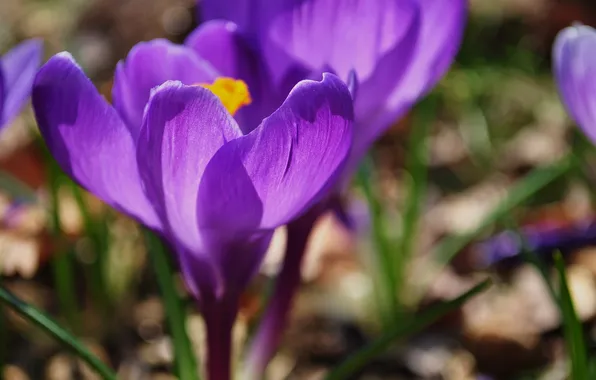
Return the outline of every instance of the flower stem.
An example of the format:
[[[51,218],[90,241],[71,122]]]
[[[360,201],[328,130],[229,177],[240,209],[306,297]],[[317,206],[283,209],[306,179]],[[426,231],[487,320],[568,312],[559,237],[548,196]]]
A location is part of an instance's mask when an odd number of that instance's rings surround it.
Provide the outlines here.
[[[52,260],[52,266],[55,284],[61,309],[65,314],[71,328],[75,331],[79,331],[82,327],[78,312],[75,278],[74,264],[71,250],[64,250],[61,252],[56,253]],[[55,162],[51,162],[48,166],[49,174],[50,205],[51,230],[55,240],[61,247],[64,237],[61,221],[59,206],[59,192],[61,184],[62,175],[60,170]]]
[[[149,231],[145,231],[145,239],[150,260],[156,275],[158,284],[162,293],[165,310],[173,342],[175,353],[174,357],[178,378],[181,380],[196,380],[200,378],[197,369],[197,361],[193,351],[192,346],[186,331],[186,317],[183,303],[175,287],[174,276],[175,272],[171,260],[170,256],[160,239]]]
[[[385,329],[389,328],[394,325],[396,319],[402,315],[401,310],[401,306],[398,301],[397,293],[398,282],[396,270],[396,254],[394,249],[391,245],[391,241],[387,233],[387,229],[384,208],[374,191],[372,175],[373,167],[369,159],[366,159],[362,164],[357,174],[356,178],[363,192],[369,207],[371,218],[371,229],[374,247],[374,264],[376,272],[373,277],[378,277],[378,298],[380,319]]]
[[[311,211],[299,219],[287,225],[287,246],[281,269],[277,276],[273,291],[256,333],[249,348],[245,375],[248,380],[264,379],[264,373],[269,362],[273,357],[280,342],[289,313],[291,309],[293,300],[301,283],[301,266],[306,250],[309,236],[320,213],[316,211]]]
[[[106,288],[104,278],[104,263],[107,251],[107,240],[105,236],[101,236],[100,229],[97,222],[93,219],[86,202],[81,188],[75,183],[70,181],[70,185],[74,199],[81,214],[86,235],[91,240],[94,258],[93,262],[86,268],[86,272],[87,281],[93,297],[93,301],[97,303],[98,309],[103,313],[109,312],[110,302]]]
[[[207,340],[207,376],[208,380],[231,380],[231,374],[232,341],[234,324],[238,311],[238,302],[236,297],[222,299],[221,300],[205,302],[202,310],[206,328]]]

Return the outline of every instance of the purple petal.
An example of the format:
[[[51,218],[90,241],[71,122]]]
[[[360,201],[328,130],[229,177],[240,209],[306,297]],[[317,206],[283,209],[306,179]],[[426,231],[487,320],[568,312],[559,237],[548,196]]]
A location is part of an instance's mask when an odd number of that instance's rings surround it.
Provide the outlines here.
[[[331,74],[325,74],[321,82],[302,81],[294,88],[282,106],[268,118],[253,132],[230,142],[220,149],[208,165],[199,189],[198,212],[199,224],[204,228],[224,226],[225,218],[230,219],[228,215],[234,215],[234,219],[242,219],[245,213],[251,216],[247,218],[252,224],[259,208],[255,205],[255,194],[260,198],[262,205],[262,215],[259,228],[272,229],[293,219],[318,200],[324,191],[334,184],[350,149],[352,137],[353,108],[350,94],[345,84],[337,77]],[[251,202],[246,202],[248,213],[243,208],[237,198],[248,197]],[[222,175],[222,173],[234,173],[234,175]]]
[[[24,42],[18,45],[3,56],[0,62],[0,69],[3,79],[3,105],[0,116],[0,126],[6,124],[12,120],[19,112],[31,93],[31,89],[35,75],[41,63],[43,44],[41,40],[33,39]]]
[[[250,134],[230,141],[219,150],[207,165],[199,189],[197,205],[197,218],[203,240],[217,262],[226,284],[226,291],[239,291],[249,281],[259,266],[272,236],[273,229],[297,217],[322,197],[334,185],[350,150],[352,134],[353,109],[350,94],[345,84],[334,75],[326,74],[321,82],[307,81],[300,82],[289,95],[283,105]]]
[[[367,90],[364,83],[360,88],[358,100],[355,105],[357,121],[354,152],[351,161],[357,162],[368,149],[371,143],[376,139],[394,122],[403,116],[411,106],[435,86],[445,73],[453,61],[462,41],[466,18],[467,8],[467,0],[418,0],[420,4],[421,22],[421,28],[409,61],[406,70],[388,93],[375,94],[377,86],[382,86],[383,79],[391,69],[387,65],[385,75],[379,70],[375,79],[369,81]],[[399,53],[393,59],[399,60]]]
[[[554,75],[559,88],[561,99],[570,115],[592,141],[596,144],[596,30],[587,26],[574,26],[567,28],[560,32],[556,39],[553,49],[553,57]]]
[[[271,18],[271,15],[276,13],[277,7],[284,7],[288,3],[290,4],[296,0],[278,0],[274,1],[266,0],[202,0],[200,3],[202,21],[217,20],[227,20],[233,22],[239,26],[243,33],[255,35],[262,29],[266,29]]]
[[[281,105],[285,97],[278,97],[276,91],[272,89],[269,76],[263,63],[258,55],[239,31],[234,23],[221,20],[213,20],[205,23],[198,27],[185,41],[185,45],[195,50],[199,56],[209,62],[221,75],[243,80],[247,84],[253,100],[251,104],[240,109],[235,117],[244,133],[248,133],[258,126],[264,117],[268,115]]]
[[[201,58],[206,60],[217,70],[220,75],[239,79],[243,79],[246,75],[246,65],[253,63],[249,57],[252,54],[248,45],[243,39],[242,35],[238,33],[236,24],[228,21],[220,20],[206,22],[192,32],[186,40],[185,45],[195,50]]]
[[[466,23],[467,10],[467,0],[419,0],[422,17],[421,33],[418,41],[414,59],[411,63],[405,81],[401,83],[398,90],[394,93],[389,102],[389,106],[395,106],[403,97],[410,98],[412,103],[432,89],[445,74],[453,62],[456,55],[459,50],[462,41]]]
[[[402,1],[396,3],[394,21],[402,25],[400,37],[390,50],[383,54],[379,52],[375,60],[374,71],[367,77],[363,77],[360,71],[355,71],[360,84],[358,89],[359,93],[354,105],[357,124],[364,126],[355,130],[355,140],[360,144],[370,144],[390,124],[377,126],[373,122],[378,115],[384,115],[389,111],[388,102],[391,95],[407,80],[408,68],[414,64],[415,54],[420,41],[422,27],[421,18],[424,11],[419,7],[417,2]],[[391,35],[395,32],[386,31],[379,27],[377,33],[382,35],[387,34]]]
[[[519,231],[506,230],[476,245],[476,252],[480,268],[485,268],[505,261],[512,265],[518,263],[522,260],[521,254],[525,248],[542,259],[548,259],[556,251],[560,251],[565,255],[587,246],[593,246],[596,242],[596,222],[592,219],[586,219],[567,224],[561,225],[557,223],[544,222],[539,224],[524,227]]]
[[[389,124],[370,124],[377,118],[393,111],[388,105],[388,100],[402,82],[415,55],[421,28],[422,11],[417,0],[391,0],[309,0],[298,4],[276,16],[268,32],[262,39],[263,49],[276,81],[290,68],[297,64],[306,66],[315,72],[328,68],[345,81],[349,81],[353,72],[358,80],[358,95],[354,104],[357,126],[354,139],[357,151],[367,150],[369,146]]]
[[[41,68],[34,81],[32,99],[35,115],[41,132],[51,153],[65,172],[90,191],[110,205],[131,215],[150,227],[159,230],[161,225],[153,209],[143,192],[137,166],[133,139],[116,112],[101,96],[90,81],[68,53],[60,53],[52,58]]]
[[[209,258],[216,268],[217,278],[220,282],[214,287],[207,285],[200,289],[202,293],[212,293],[215,297],[220,298],[231,295],[236,296],[240,295],[252,278],[256,275],[273,236],[274,230],[255,231],[230,235],[227,230],[216,230],[210,229],[200,231],[206,248],[209,253]],[[187,273],[187,281],[200,282],[201,272]],[[186,259],[191,259],[196,256],[190,256]]]
[[[226,293],[237,293],[242,290],[258,269],[272,237],[273,231],[258,231],[263,213],[263,204],[241,159],[241,155],[234,153],[228,148],[217,153],[208,165],[203,179],[200,184],[196,215],[204,248],[217,269],[220,281],[217,287],[216,297],[222,297]],[[218,176],[226,179],[212,178]],[[231,186],[225,182],[231,182]]]
[[[196,218],[197,193],[203,172],[210,159],[226,141],[239,137],[241,133],[235,121],[212,92],[204,88],[196,86],[186,86],[179,82],[170,81],[157,88],[149,101],[138,142],[137,154],[141,176],[147,192],[162,219],[168,222],[168,233],[172,235],[190,251],[199,252],[202,248]]]
[[[358,88],[359,84],[357,75],[355,71],[351,70],[347,80],[346,83],[350,92],[352,99],[356,99],[358,92]]]
[[[5,98],[5,92],[4,79],[3,74],[1,69],[0,72],[0,129],[6,125],[2,120],[1,114],[2,115],[3,113],[4,104]]]
[[[147,42],[143,42],[135,45],[125,60],[118,63],[115,74],[113,92],[113,100],[114,106],[126,122],[135,140],[140,130],[143,118],[143,113],[149,98],[151,90],[169,80],[177,80],[188,85],[200,83],[211,83],[218,75],[217,71],[206,61],[199,57],[192,49],[172,43],[164,39],[158,39]]]
[[[289,62],[280,59],[279,54],[280,49],[293,60],[298,61],[316,71],[331,67],[340,78],[346,81],[351,70],[355,70],[361,83],[366,82],[375,72],[380,59],[393,50],[409,33],[412,23],[416,22],[418,9],[416,1],[376,0],[311,0],[299,2],[293,1],[292,5],[276,15],[265,35],[260,37],[270,65],[276,76],[285,70]],[[385,77],[385,81],[392,81],[391,77]]]
[[[182,245],[178,243],[174,248],[174,252],[176,252],[182,275],[189,292],[197,299],[201,301],[205,296],[216,297],[224,291],[224,286],[222,276],[219,269],[211,257],[207,256],[204,251],[191,251]]]

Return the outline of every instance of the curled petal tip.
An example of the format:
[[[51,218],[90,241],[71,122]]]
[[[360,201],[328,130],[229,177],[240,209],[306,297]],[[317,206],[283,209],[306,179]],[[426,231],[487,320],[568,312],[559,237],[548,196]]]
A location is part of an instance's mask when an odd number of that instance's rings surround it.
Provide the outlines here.
[[[347,84],[347,86],[351,95],[352,99],[355,100],[357,95],[358,87],[358,79],[357,74],[355,70],[351,70],[348,75]]]
[[[72,55],[72,54],[66,51],[63,51],[56,54],[51,58],[54,59],[68,60],[70,62],[71,62],[79,67],[80,67]]]
[[[163,83],[152,88],[150,92],[150,99],[149,97],[150,101],[156,93],[166,89],[175,88],[180,88],[184,86],[182,82],[177,80],[168,80]]]
[[[596,37],[596,30],[589,26],[587,26],[577,22],[576,22],[571,25],[561,30],[557,35],[555,42],[555,50],[557,50],[557,46],[570,42],[580,37],[584,36],[588,36],[592,35]]]

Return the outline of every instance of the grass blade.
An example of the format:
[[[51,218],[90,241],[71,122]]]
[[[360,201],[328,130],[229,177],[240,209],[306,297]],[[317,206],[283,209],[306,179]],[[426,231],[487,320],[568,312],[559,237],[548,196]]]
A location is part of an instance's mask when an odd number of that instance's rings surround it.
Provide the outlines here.
[[[559,276],[559,298],[558,302],[562,317],[564,333],[571,362],[571,378],[577,380],[588,380],[588,364],[586,348],[582,325],[578,318],[569,289],[565,269],[565,265],[561,253],[554,254],[554,263]]]
[[[461,306],[471,298],[487,289],[491,284],[490,280],[486,280],[453,300],[439,304],[429,308],[413,318],[406,319],[394,326],[393,329],[349,357],[341,364],[333,370],[326,376],[325,380],[342,380],[354,375],[357,371],[361,369],[375,357],[382,353],[391,346],[394,341],[419,331],[448,313],[455,310]]]
[[[60,306],[66,317],[71,328],[79,332],[82,327],[78,312],[78,307],[76,290],[79,288],[76,286],[74,262],[71,250],[64,249],[60,252],[56,252],[52,258],[51,262],[55,284]],[[48,162],[47,168],[49,175],[50,215],[50,228],[55,241],[60,243],[59,246],[63,248],[64,235],[61,222],[60,209],[59,190],[64,178],[55,161],[52,160]]]
[[[515,232],[522,243],[522,248],[521,252],[523,260],[535,267],[545,282],[554,301],[558,304],[561,315],[565,337],[571,362],[571,367],[572,379],[585,379],[592,378],[588,376],[590,369],[587,359],[586,347],[581,324],[576,314],[568,286],[563,258],[560,253],[555,254],[554,261],[559,277],[559,289],[557,291],[551,282],[547,267],[540,257],[531,252],[523,235],[515,225],[513,221],[509,221],[508,226]]]
[[[410,175],[407,193],[407,200],[404,202],[405,208],[403,212],[403,228],[401,234],[397,251],[395,255],[398,291],[401,291],[403,284],[404,271],[408,261],[411,256],[421,212],[426,195],[428,160],[429,152],[426,142],[434,119],[436,115],[437,105],[436,99],[431,96],[418,106],[416,110],[416,116],[411,133],[408,149],[409,154],[406,163],[406,170]]]
[[[170,255],[161,240],[155,235],[145,229],[144,235],[150,260],[156,275],[157,281],[162,292],[162,296],[174,347],[174,358],[177,375],[180,380],[199,380],[199,374],[197,368],[197,361],[190,340],[186,331],[186,319],[185,306],[176,289],[174,275],[175,272]]]
[[[387,327],[392,326],[395,320],[399,315],[399,309],[397,293],[397,281],[394,262],[395,254],[391,247],[391,242],[387,234],[383,210],[381,203],[374,193],[372,182],[371,174],[373,170],[372,165],[367,158],[362,164],[356,176],[359,185],[362,190],[367,201],[371,218],[371,227],[374,246],[375,258],[374,267],[376,271],[375,275],[379,277],[379,290],[378,295],[381,321]]]
[[[84,230],[87,237],[91,241],[94,258],[92,262],[86,265],[87,281],[95,302],[102,313],[108,313],[111,305],[105,282],[104,266],[108,247],[107,237],[103,231],[107,228],[99,223],[105,224],[105,220],[95,220],[92,215],[86,202],[83,191],[75,182],[69,181],[73,197],[81,214],[83,221]]]
[[[32,306],[26,303],[4,288],[0,286],[0,301],[4,303],[13,310],[23,317],[39,327],[51,336],[67,347],[77,356],[94,370],[105,380],[117,380],[116,375],[107,365],[94,355],[82,344],[73,336],[43,313]]]

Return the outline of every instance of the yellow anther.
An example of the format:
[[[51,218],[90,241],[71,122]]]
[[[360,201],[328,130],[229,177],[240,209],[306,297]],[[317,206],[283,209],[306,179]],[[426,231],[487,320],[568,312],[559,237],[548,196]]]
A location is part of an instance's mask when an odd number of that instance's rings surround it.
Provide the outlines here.
[[[242,107],[248,105],[252,102],[248,88],[248,87],[244,81],[226,77],[219,77],[211,84],[199,83],[198,85],[208,89],[214,93],[221,101],[226,109],[233,115]]]

